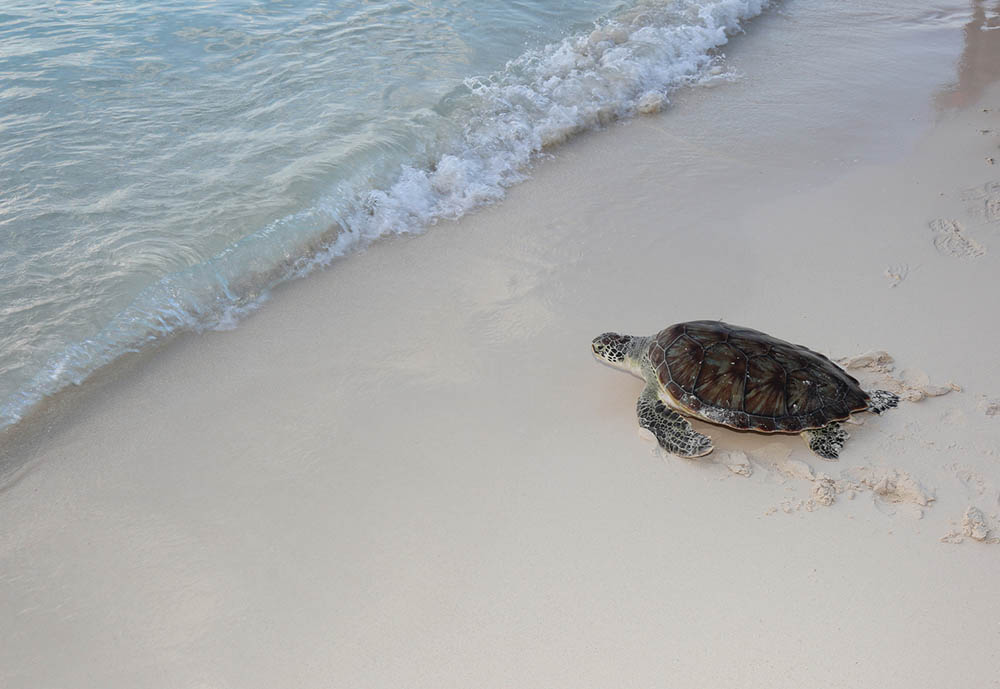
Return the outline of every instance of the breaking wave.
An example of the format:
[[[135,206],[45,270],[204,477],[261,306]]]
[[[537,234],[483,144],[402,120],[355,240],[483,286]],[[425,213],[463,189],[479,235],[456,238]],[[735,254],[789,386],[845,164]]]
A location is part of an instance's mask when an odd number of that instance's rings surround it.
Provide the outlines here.
[[[309,273],[386,235],[420,232],[441,219],[455,219],[474,209],[503,199],[507,188],[525,178],[530,164],[547,150],[580,132],[666,106],[671,91],[718,73],[719,48],[769,3],[765,0],[676,1],[672,2],[641,2],[600,22],[594,29],[524,53],[493,74],[467,78],[429,110],[419,114],[413,129],[422,137],[420,156],[397,168],[386,185],[373,184],[371,175],[339,182],[309,208],[280,219],[234,243],[209,260],[168,275],[143,290],[96,335],[72,345],[48,361],[31,381],[0,406],[0,428],[17,422],[34,404],[70,384],[80,384],[93,372],[123,355],[182,332],[231,328],[267,299],[270,290],[277,284]]]

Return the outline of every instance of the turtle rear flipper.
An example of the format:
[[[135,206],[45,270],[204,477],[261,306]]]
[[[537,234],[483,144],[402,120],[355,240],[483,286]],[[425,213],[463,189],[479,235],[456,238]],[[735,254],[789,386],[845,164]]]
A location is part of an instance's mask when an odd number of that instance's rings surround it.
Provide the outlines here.
[[[679,413],[669,408],[659,399],[654,386],[649,385],[644,390],[637,403],[637,413],[640,426],[652,432],[663,449],[670,453],[689,458],[701,457],[710,453],[714,448],[709,437],[694,431],[689,422]]]
[[[883,390],[875,390],[867,393],[869,397],[869,401],[867,411],[877,414],[880,414],[889,409],[894,408],[898,405],[899,397],[893,393]]]
[[[838,459],[841,450],[849,435],[838,422],[833,422],[824,427],[805,431],[801,433],[811,450],[821,457],[830,461]]]

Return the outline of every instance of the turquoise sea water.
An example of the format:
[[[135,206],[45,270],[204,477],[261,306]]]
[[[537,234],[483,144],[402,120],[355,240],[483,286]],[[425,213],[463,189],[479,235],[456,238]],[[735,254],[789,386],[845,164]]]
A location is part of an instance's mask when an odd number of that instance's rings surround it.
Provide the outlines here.
[[[767,4],[765,0],[529,0],[500,3],[472,0],[305,2],[6,2],[0,12],[0,428],[14,422],[43,397],[84,378],[115,358],[181,331],[231,327],[266,298],[269,289],[389,233],[413,232],[501,199],[540,153],[575,133],[666,104],[669,91],[718,70],[716,50]]]

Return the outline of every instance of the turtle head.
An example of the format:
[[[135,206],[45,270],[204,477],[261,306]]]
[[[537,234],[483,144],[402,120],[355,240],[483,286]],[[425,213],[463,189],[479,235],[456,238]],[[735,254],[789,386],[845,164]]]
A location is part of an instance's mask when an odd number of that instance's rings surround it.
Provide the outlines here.
[[[598,336],[592,342],[592,349],[595,356],[600,360],[617,368],[627,369],[631,368],[629,360],[635,337],[609,332]]]

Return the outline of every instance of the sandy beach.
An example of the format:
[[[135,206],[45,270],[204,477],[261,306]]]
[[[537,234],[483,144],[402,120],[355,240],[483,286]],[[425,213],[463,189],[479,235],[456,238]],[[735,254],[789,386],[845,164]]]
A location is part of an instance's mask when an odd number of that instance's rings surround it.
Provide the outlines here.
[[[112,367],[4,434],[0,498],[0,687],[21,688],[478,687],[1000,687],[1000,359],[1000,84],[1000,30],[989,30],[982,5],[895,22],[889,10],[836,15],[791,1],[761,17],[725,51],[733,78],[678,92],[666,110],[586,134],[554,149],[502,203],[421,234],[388,239],[278,290],[263,308],[232,331],[182,336],[159,350]],[[634,406],[643,382],[595,362],[589,341],[607,329],[647,336],[676,321],[717,318],[809,346],[848,367],[866,386],[894,390],[904,399],[890,414],[859,416],[839,461],[826,463],[796,437],[741,433],[695,421],[717,449],[698,461],[667,455],[638,431]],[[791,24],[803,27],[792,41],[768,40]]]

